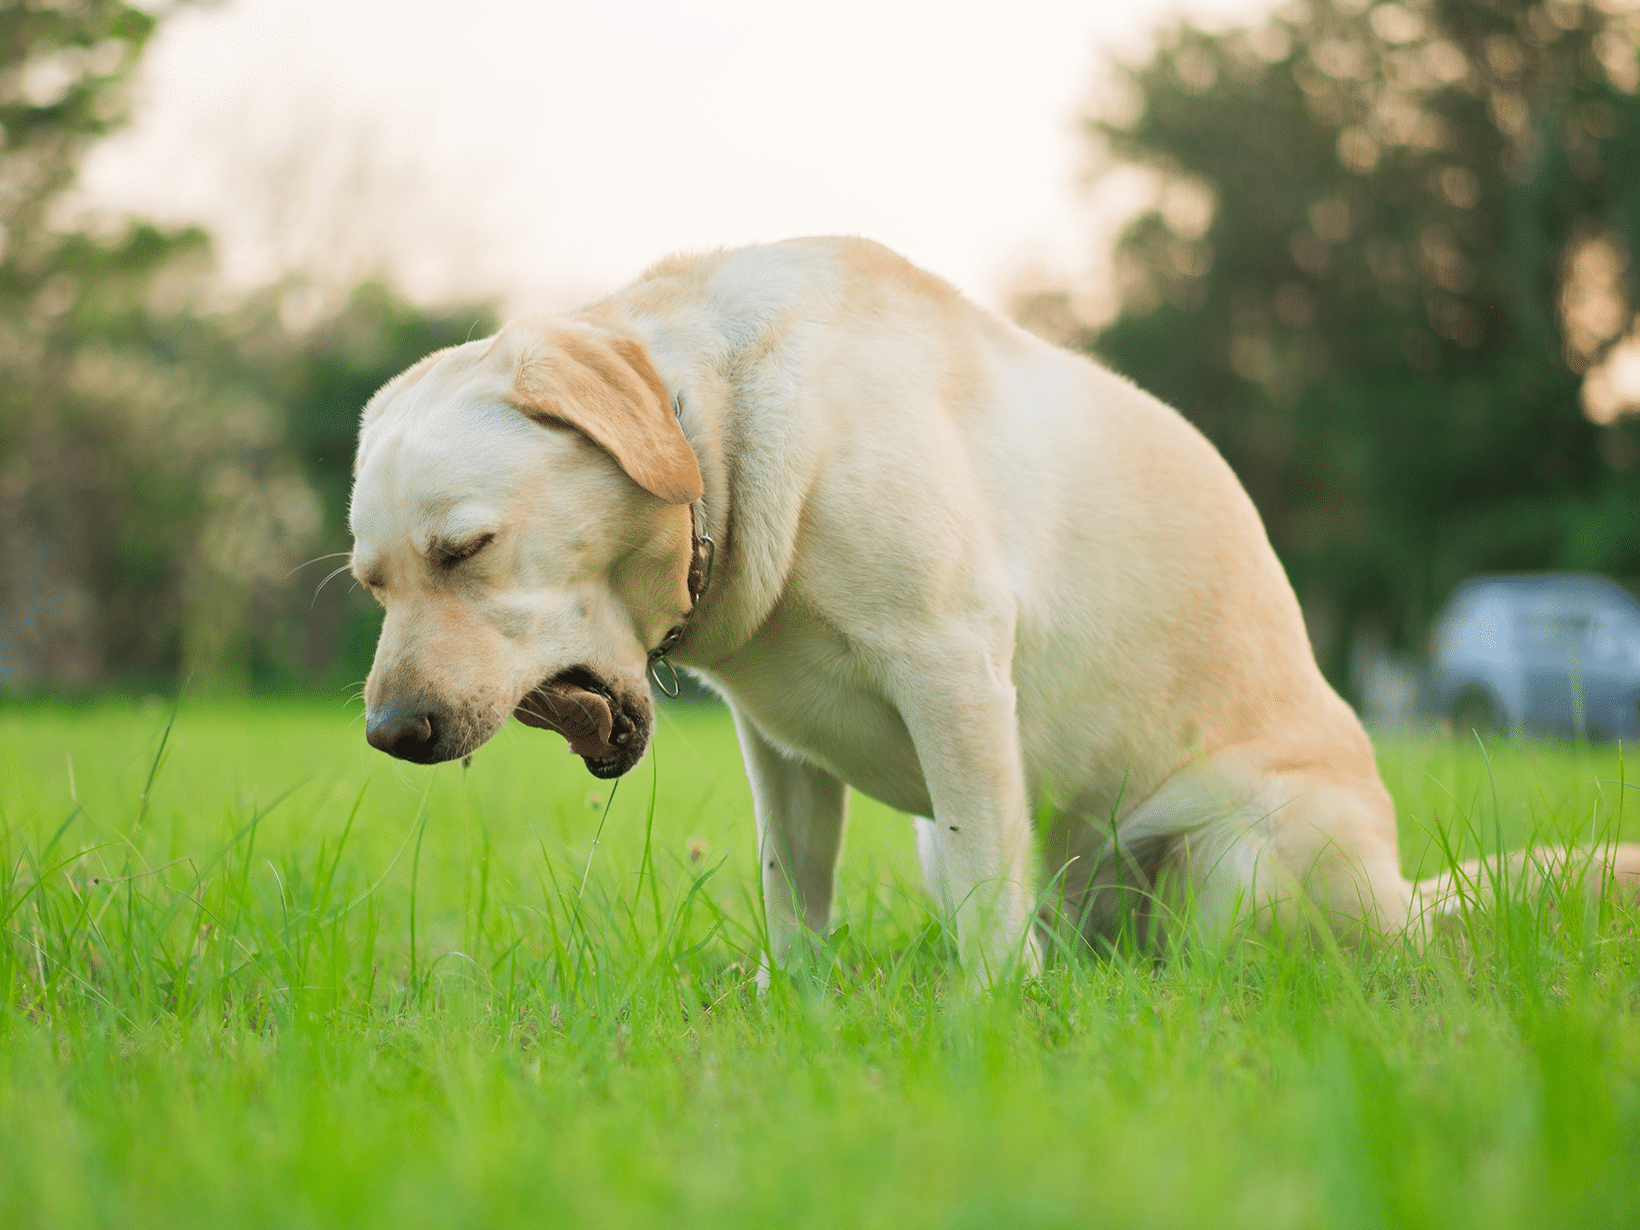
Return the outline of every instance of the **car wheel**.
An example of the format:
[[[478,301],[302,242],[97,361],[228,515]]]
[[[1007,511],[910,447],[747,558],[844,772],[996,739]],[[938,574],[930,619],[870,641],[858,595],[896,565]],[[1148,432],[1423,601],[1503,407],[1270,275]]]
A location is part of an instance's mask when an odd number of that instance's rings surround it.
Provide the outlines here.
[[[1488,737],[1502,733],[1503,727],[1501,708],[1492,693],[1484,687],[1472,686],[1462,691],[1451,704],[1450,718],[1453,734],[1466,738],[1476,734]]]

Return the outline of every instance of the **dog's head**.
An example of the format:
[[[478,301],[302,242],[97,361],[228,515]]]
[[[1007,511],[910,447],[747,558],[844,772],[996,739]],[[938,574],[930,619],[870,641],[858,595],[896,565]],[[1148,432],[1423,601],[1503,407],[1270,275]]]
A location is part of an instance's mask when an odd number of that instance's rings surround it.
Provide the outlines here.
[[[407,760],[430,763],[466,756],[492,736],[508,716],[563,734],[597,777],[618,777],[640,760],[650,735],[652,708],[646,676],[648,653],[689,611],[688,569],[692,554],[692,502],[701,497],[701,471],[641,343],[577,322],[531,318],[511,324],[497,336],[431,355],[386,385],[364,410],[350,515],[354,572],[387,611],[366,689],[367,738],[373,746]]]

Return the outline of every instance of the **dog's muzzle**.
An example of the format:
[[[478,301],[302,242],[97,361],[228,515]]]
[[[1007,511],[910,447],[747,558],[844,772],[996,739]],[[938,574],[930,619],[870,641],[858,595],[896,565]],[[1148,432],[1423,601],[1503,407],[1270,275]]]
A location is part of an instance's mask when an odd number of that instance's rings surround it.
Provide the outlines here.
[[[605,780],[623,775],[640,760],[646,748],[652,725],[651,709],[647,696],[622,696],[594,672],[584,667],[574,667],[550,678],[525,695],[513,712],[522,724],[563,734],[572,752],[582,757],[590,773]]]

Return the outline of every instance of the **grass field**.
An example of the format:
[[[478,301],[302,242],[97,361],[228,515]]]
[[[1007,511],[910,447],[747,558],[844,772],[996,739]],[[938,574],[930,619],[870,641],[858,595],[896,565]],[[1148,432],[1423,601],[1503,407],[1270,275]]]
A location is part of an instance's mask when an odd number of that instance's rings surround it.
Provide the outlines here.
[[[865,799],[853,800],[836,932],[765,996],[752,993],[760,919],[749,795],[726,715],[710,708],[665,714],[654,754],[615,790],[589,777],[558,738],[512,726],[468,768],[411,769],[366,750],[356,710],[310,705],[161,709],[114,704],[0,709],[0,1227],[653,1226],[973,1227],[1630,1226],[1640,1221],[1640,931],[1624,913],[1542,893],[1472,917],[1423,957],[1388,950],[1360,960],[1244,942],[1156,963],[1126,959],[1060,961],[1039,980],[983,997],[958,992],[949,943],[921,890],[908,821]],[[1619,751],[1504,741],[1486,750],[1433,737],[1380,742],[1410,870],[1435,871],[1443,841],[1473,850],[1606,834],[1626,826]]]

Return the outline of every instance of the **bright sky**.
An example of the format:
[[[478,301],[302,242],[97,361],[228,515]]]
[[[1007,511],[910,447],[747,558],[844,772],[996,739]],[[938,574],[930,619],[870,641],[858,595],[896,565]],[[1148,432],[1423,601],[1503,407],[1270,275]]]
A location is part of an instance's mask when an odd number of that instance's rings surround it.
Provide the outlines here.
[[[1260,0],[1016,0],[994,4],[891,0],[704,0],[607,4],[550,0],[235,0],[170,17],[151,47],[137,91],[134,127],[94,153],[83,181],[91,200],[168,221],[203,220],[217,236],[224,272],[237,285],[253,285],[295,268],[332,287],[385,268],[421,299],[501,293],[510,310],[564,308],[622,284],[665,253],[820,233],[857,233],[888,243],[993,307],[1032,275],[1088,288],[1099,280],[1113,216],[1132,207],[1133,182],[1088,192],[1088,146],[1076,133],[1116,54],[1138,55],[1150,31],[1184,13],[1222,25],[1269,7]]]

